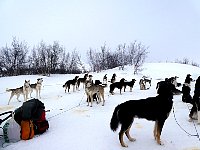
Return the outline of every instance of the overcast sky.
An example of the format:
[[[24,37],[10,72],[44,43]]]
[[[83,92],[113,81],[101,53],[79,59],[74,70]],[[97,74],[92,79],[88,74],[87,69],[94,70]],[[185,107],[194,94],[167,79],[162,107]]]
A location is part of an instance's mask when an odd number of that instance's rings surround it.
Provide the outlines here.
[[[15,35],[20,41],[25,41],[31,46],[36,45],[42,40],[49,44],[53,44],[53,41],[57,41],[66,48],[66,50],[71,51],[75,49],[80,52],[82,57],[85,57],[86,51],[91,47],[94,49],[99,49],[105,42],[111,49],[115,49],[117,45],[125,43],[128,44],[136,40],[149,47],[148,61],[152,62],[161,61],[173,61],[177,59],[182,60],[185,58],[200,64],[200,0],[0,0],[0,47],[11,44],[12,39]]]

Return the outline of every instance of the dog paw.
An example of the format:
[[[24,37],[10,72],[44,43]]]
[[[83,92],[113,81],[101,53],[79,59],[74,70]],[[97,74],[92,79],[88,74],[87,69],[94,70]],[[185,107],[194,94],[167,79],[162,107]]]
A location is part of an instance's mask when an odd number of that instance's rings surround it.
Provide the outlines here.
[[[164,142],[163,144],[160,140],[156,142],[160,145],[164,145]]]
[[[165,144],[161,142],[160,144],[161,146]]]
[[[137,139],[133,138],[128,139],[132,142],[137,141],[135,140]]]
[[[192,118],[191,118],[187,121],[192,122]]]
[[[122,144],[122,147],[128,147],[128,145],[126,144]]]

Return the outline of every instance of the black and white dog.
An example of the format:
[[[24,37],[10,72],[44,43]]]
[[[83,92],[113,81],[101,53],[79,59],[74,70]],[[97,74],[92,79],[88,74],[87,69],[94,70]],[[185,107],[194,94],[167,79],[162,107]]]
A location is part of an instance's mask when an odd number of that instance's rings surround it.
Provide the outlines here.
[[[189,121],[191,121],[193,119],[198,120],[197,123],[200,124],[200,75],[197,80],[196,79],[194,94],[191,102],[192,106],[192,110],[191,108],[189,116],[190,119]]]
[[[114,83],[116,80],[116,75],[115,72],[112,76],[111,81],[111,83]]]
[[[103,78],[103,84],[106,84],[107,86],[107,74],[105,74]]]
[[[145,99],[135,100],[130,100],[120,104],[117,107],[116,106],[111,119],[110,126],[111,130],[116,131],[120,123],[121,125],[121,129],[119,133],[119,138],[120,142],[123,147],[127,147],[127,146],[124,142],[123,137],[124,133],[126,134],[127,138],[131,141],[135,141],[135,139],[131,137],[129,132],[132,124],[134,120],[134,118],[144,118],[151,121],[155,121],[154,132],[153,130],[155,140],[156,140],[158,144],[162,145],[160,138],[163,126],[164,126],[165,121],[168,117],[172,108],[173,103],[172,98],[173,100],[173,95],[174,87],[171,83],[165,82],[164,83],[160,85],[158,91],[157,90],[158,95],[155,97],[149,97]]]
[[[146,83],[149,83],[150,88],[151,86],[151,82],[152,78],[149,78],[145,76],[142,77],[145,85],[146,87]]]
[[[71,84],[73,87],[73,93],[75,90],[75,86],[77,90],[78,89],[77,84],[77,83],[79,76],[75,76],[75,78],[71,80],[66,81],[66,82],[63,86],[64,89],[65,87],[65,93],[66,93],[67,89],[69,94],[70,86]]]
[[[84,88],[86,81],[88,77],[88,74],[85,74],[83,78],[78,78],[77,83],[78,90],[81,82],[83,84],[83,88]]]
[[[190,85],[191,82],[196,81],[192,79],[190,74],[187,74],[186,79],[185,77],[185,82],[183,83],[186,83]]]

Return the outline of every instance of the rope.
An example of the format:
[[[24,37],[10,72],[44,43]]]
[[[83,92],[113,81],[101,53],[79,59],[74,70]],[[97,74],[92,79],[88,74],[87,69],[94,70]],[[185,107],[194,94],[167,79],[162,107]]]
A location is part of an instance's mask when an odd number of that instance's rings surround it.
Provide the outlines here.
[[[178,122],[175,115],[174,106],[173,107],[173,115],[175,120],[177,124],[184,132],[190,136],[196,136],[200,142],[200,138],[197,130],[195,124],[194,124],[196,133],[197,134],[191,134],[184,129]],[[194,122],[193,120],[193,124]]]
[[[199,136],[197,128],[193,119],[192,118],[192,122],[194,127],[197,134],[197,136],[200,142],[200,136]],[[190,110],[188,104],[187,105],[188,110]]]
[[[74,109],[84,104],[85,103],[81,104],[83,100],[85,93],[85,91],[83,95],[83,96],[78,104],[70,108],[63,111],[48,118],[48,120],[49,120],[64,113]],[[62,109],[61,109],[59,110],[64,110]],[[50,111],[49,109],[48,111]],[[109,98],[109,95],[108,96]]]
[[[8,92],[1,92],[0,94],[4,94]]]
[[[81,103],[84,97],[85,93],[84,92],[83,96],[78,104],[70,108],[63,111],[48,118],[48,120],[49,120],[64,113],[74,109],[82,105],[81,104]],[[62,109],[61,109],[59,110],[64,110]],[[50,110],[49,109],[49,111],[50,111]]]

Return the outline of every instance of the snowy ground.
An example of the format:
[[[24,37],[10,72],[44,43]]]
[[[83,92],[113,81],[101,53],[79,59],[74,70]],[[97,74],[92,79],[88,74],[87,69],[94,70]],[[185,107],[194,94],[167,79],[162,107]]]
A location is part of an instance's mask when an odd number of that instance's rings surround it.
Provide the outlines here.
[[[0,147],[5,150],[14,150],[18,149],[23,150],[44,150],[65,149],[72,150],[120,150],[124,149],[157,150],[200,150],[200,139],[196,136],[191,136],[187,134],[178,126],[177,121],[187,132],[193,135],[200,134],[200,125],[197,125],[197,121],[192,122],[188,122],[188,117],[189,111],[188,107],[191,108],[191,105],[183,103],[181,100],[181,95],[174,96],[174,113],[172,111],[164,126],[161,138],[164,144],[163,146],[157,145],[153,137],[153,129],[154,123],[143,119],[135,119],[130,133],[136,140],[135,142],[131,142],[124,136],[124,141],[128,144],[128,148],[121,147],[118,138],[118,132],[112,132],[109,126],[111,117],[115,107],[119,104],[128,100],[144,98],[151,96],[156,96],[156,85],[160,80],[164,80],[166,77],[179,76],[178,82],[183,83],[186,76],[189,72],[195,80],[200,74],[200,68],[187,65],[170,63],[144,63],[143,70],[139,75],[133,75],[133,70],[131,66],[127,66],[124,71],[118,70],[118,68],[97,73],[89,73],[93,75],[93,80],[97,79],[102,80],[103,77],[107,72],[109,80],[114,72],[117,74],[117,81],[124,77],[125,79],[130,80],[134,78],[137,80],[133,88],[133,92],[129,92],[128,87],[126,92],[120,95],[118,89],[115,89],[115,95],[109,95],[109,87],[105,88],[105,106],[98,105],[94,103],[93,107],[88,107],[86,101],[86,96],[81,84],[80,91],[65,93],[62,85],[68,80],[74,78],[75,75],[52,75],[49,77],[43,77],[43,84],[41,96],[41,100],[45,105],[46,109],[51,111],[47,112],[46,116],[50,124],[50,128],[47,132],[28,141],[20,141],[16,143],[12,143],[8,146],[4,148]],[[22,102],[18,102],[14,96],[9,106],[7,104],[10,94],[9,92],[5,92],[6,88],[14,88],[22,86],[25,79],[31,80],[31,83],[35,83],[37,78],[42,77],[37,75],[32,75],[28,76],[17,76],[0,78],[0,113],[10,110],[13,110],[22,105]],[[141,91],[139,88],[139,79],[144,75],[152,78],[152,85],[149,90]],[[191,95],[193,95],[193,90],[195,82],[193,82]],[[21,95],[19,99],[23,101],[23,97]],[[80,77],[84,77],[81,73]],[[174,116],[175,115],[177,122],[176,122]]]

